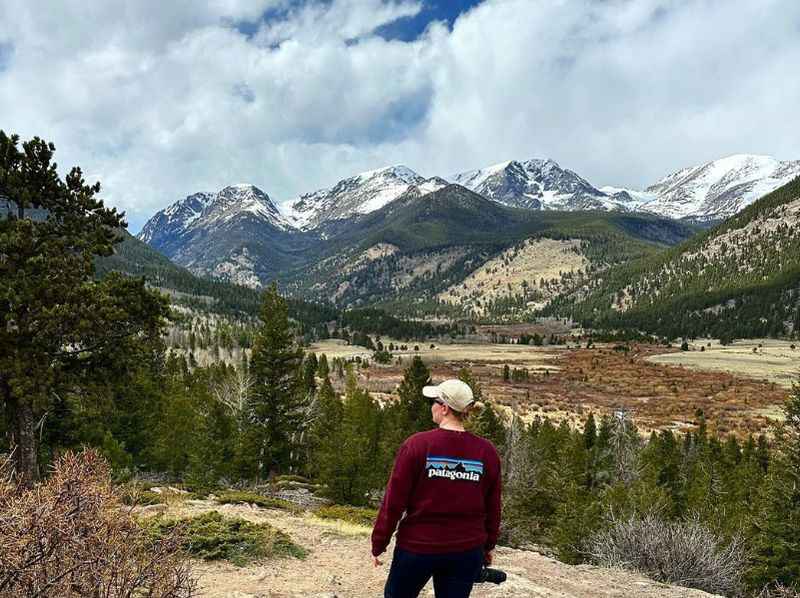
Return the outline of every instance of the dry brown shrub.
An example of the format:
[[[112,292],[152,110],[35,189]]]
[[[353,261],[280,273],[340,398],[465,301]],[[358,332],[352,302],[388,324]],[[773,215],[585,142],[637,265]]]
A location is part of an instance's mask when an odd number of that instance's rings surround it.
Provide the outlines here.
[[[597,533],[591,539],[588,553],[594,562],[602,566],[636,570],[658,581],[703,590],[712,594],[737,595],[741,587],[741,575],[745,562],[744,546],[738,536],[727,543],[696,520],[665,521],[652,513],[641,518],[615,519],[606,530]]]
[[[49,478],[30,490],[15,487],[7,474],[0,477],[0,596],[94,597],[115,598],[146,596],[156,598],[181,598],[194,596],[196,585],[190,574],[188,563],[180,548],[180,538],[175,534],[159,539],[151,539],[122,504],[111,485],[108,464],[95,451],[86,451],[78,454],[67,453],[57,461]]]

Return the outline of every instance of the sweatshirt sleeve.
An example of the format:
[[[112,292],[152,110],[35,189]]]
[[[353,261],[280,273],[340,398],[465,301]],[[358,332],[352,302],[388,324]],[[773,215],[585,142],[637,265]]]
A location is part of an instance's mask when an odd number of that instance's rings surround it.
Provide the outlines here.
[[[496,475],[491,486],[488,489],[486,500],[486,529],[488,537],[485,547],[486,552],[493,550],[496,545],[499,533],[501,514],[501,496],[502,478],[500,461],[498,456],[495,461]]]
[[[378,556],[385,551],[400,519],[407,508],[410,497],[417,476],[413,451],[407,442],[402,445],[398,451],[390,478],[372,533],[372,555]]]

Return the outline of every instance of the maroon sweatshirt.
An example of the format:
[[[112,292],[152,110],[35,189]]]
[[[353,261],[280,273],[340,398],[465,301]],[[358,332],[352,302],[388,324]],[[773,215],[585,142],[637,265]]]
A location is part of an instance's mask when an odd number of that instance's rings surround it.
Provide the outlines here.
[[[415,434],[406,440],[399,449],[385,495],[372,532],[372,554],[377,556],[384,552],[398,523],[397,546],[408,551],[424,554],[466,551],[480,546],[487,552],[495,547],[499,530],[501,495],[500,461],[496,450],[492,443],[471,433],[438,428],[433,430]]]

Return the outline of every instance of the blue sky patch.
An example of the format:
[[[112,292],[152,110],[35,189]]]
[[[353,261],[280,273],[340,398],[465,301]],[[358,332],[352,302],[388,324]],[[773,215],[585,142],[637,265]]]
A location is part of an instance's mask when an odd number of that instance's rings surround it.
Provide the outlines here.
[[[9,68],[14,51],[14,47],[12,43],[8,42],[0,42],[0,72],[8,69]]]
[[[256,97],[254,92],[250,86],[245,82],[240,82],[233,86],[233,94],[238,97],[239,97],[246,103],[253,103]]]
[[[420,37],[430,23],[434,21],[445,22],[451,30],[455,21],[460,15],[481,3],[484,0],[423,0],[422,10],[414,16],[404,17],[383,25],[373,32],[387,41],[395,40],[407,42],[413,41]],[[270,9],[264,12],[260,20],[256,21],[243,21],[237,22],[233,25],[239,32],[250,38],[256,34],[263,23],[285,20],[289,15],[291,10],[306,3],[302,0],[293,0],[286,5]],[[332,0],[322,0],[322,3],[328,3]],[[347,40],[351,43],[357,43],[357,40]]]
[[[424,0],[422,10],[416,15],[409,17],[405,17],[384,25],[377,29],[375,33],[387,40],[412,41],[418,38],[432,21],[442,21],[447,23],[448,27],[452,29],[453,24],[460,15],[481,3],[484,0]]]

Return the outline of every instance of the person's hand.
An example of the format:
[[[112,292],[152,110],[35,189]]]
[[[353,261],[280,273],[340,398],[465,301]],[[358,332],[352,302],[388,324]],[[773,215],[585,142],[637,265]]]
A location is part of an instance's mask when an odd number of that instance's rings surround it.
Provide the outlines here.
[[[492,564],[493,556],[493,551],[494,550],[485,552],[484,557],[484,564],[488,566]]]
[[[372,556],[373,567],[376,568],[382,565],[382,561],[377,557],[376,556]]]

